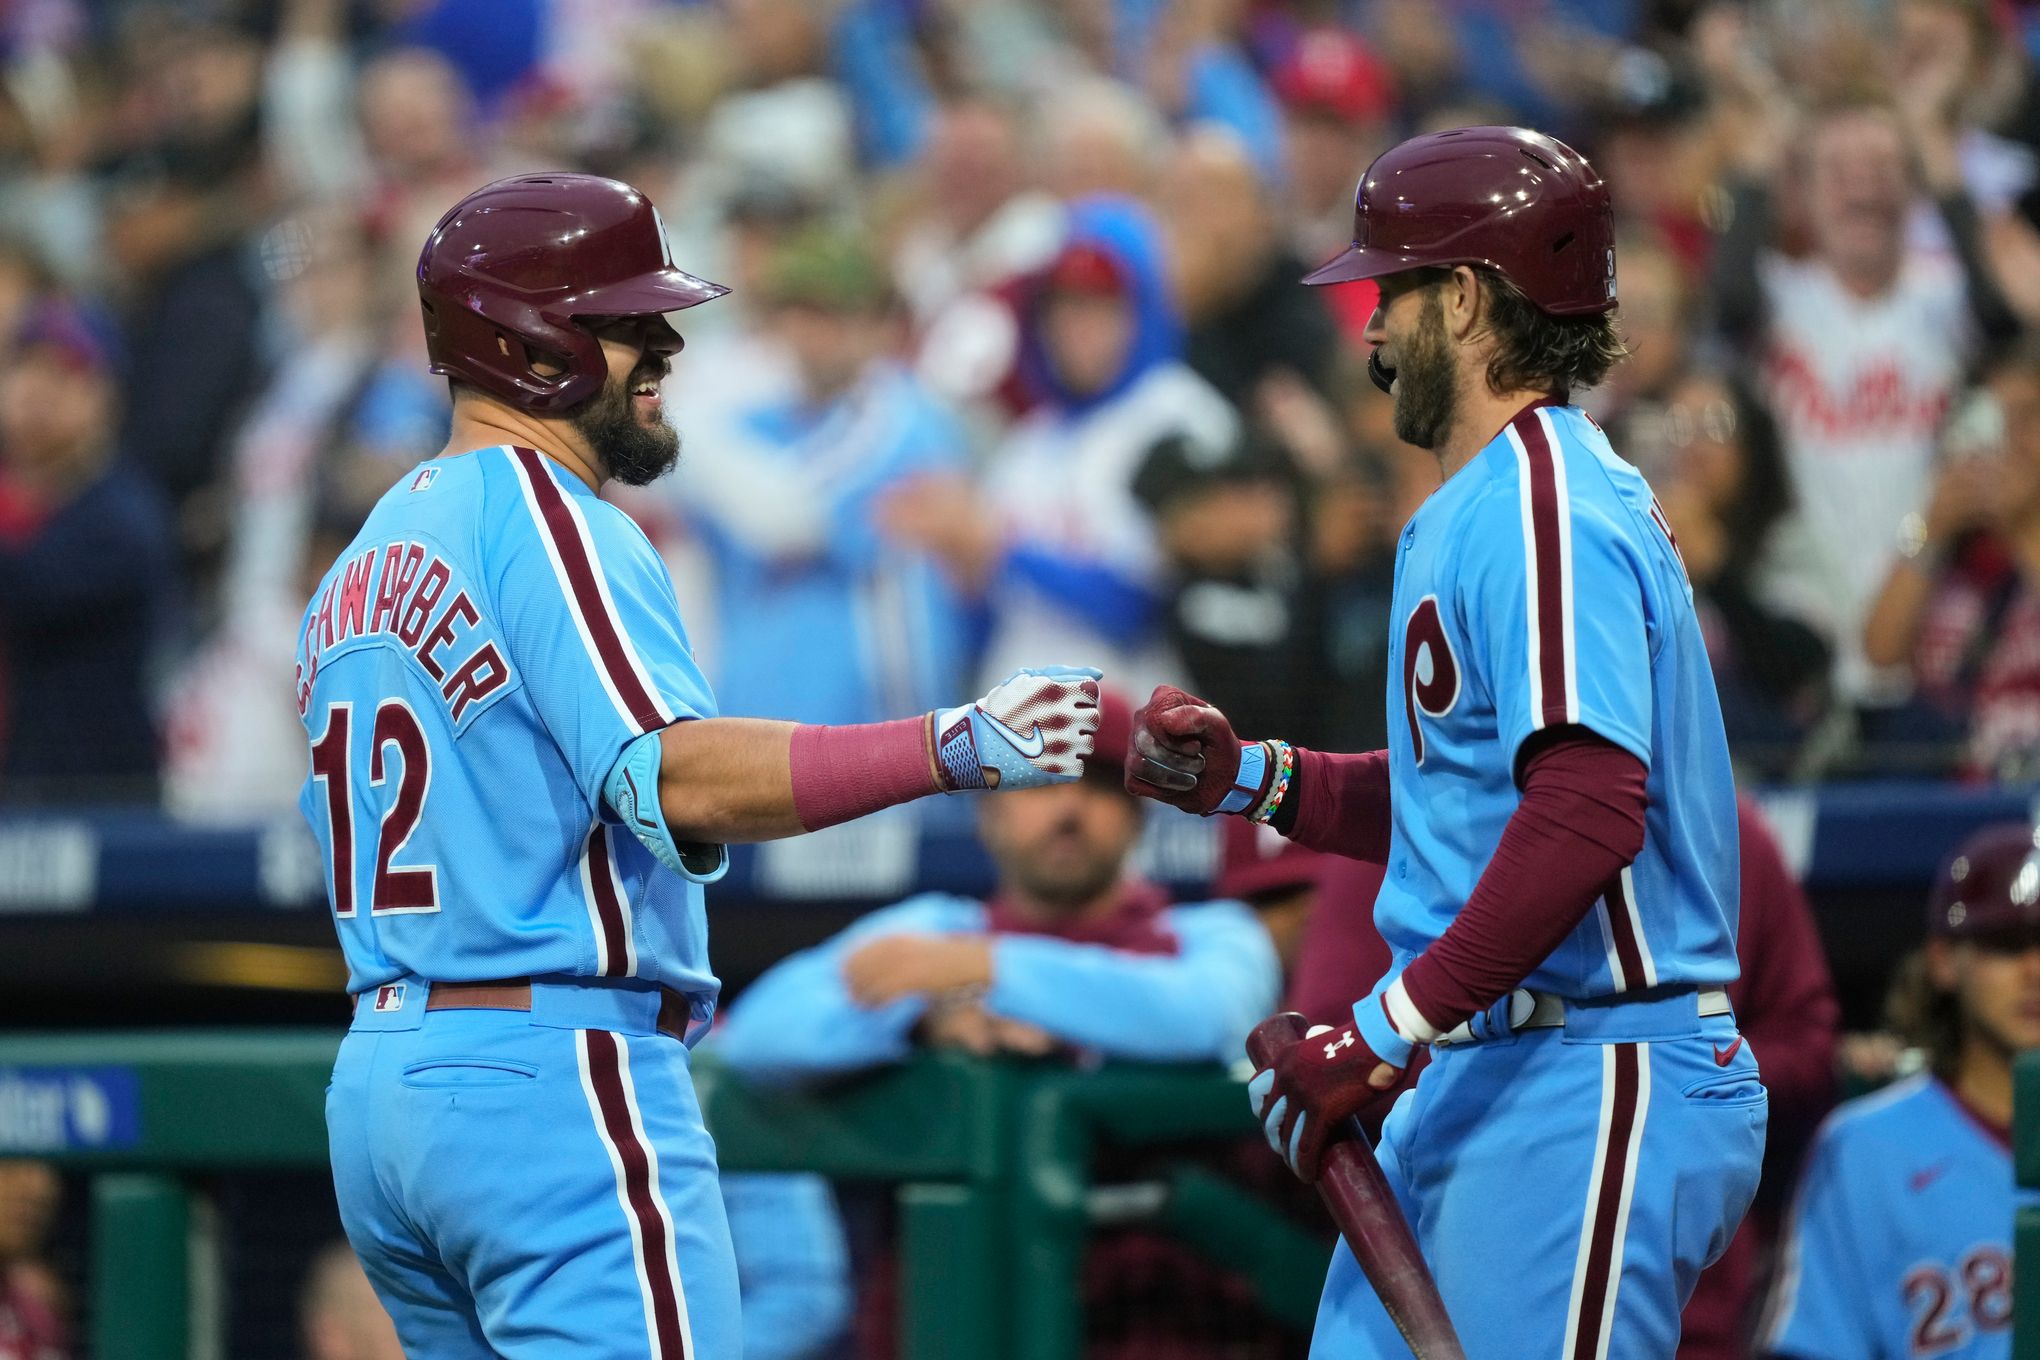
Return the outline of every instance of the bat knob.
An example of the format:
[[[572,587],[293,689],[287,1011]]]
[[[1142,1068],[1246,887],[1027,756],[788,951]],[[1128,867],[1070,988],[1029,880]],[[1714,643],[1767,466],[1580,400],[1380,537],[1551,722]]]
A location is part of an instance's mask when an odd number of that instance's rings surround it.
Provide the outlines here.
[[[1264,1069],[1272,1066],[1281,1053],[1304,1038],[1308,1027],[1305,1017],[1295,1012],[1283,1012],[1267,1018],[1258,1024],[1247,1038],[1245,1046],[1247,1054],[1257,1069]]]

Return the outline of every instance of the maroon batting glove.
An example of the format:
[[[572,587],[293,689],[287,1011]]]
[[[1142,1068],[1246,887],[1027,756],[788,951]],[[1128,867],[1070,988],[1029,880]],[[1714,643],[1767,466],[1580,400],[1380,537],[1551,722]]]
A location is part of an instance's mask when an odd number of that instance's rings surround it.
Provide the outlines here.
[[[1252,807],[1265,792],[1269,772],[1263,771],[1260,789],[1242,792],[1236,788],[1240,774],[1242,744],[1219,709],[1173,686],[1163,685],[1155,690],[1146,704],[1135,714],[1125,766],[1125,786],[1130,793],[1162,801],[1198,815],[1211,815],[1229,800]]]
[[[1326,1145],[1348,1127],[1346,1121],[1388,1094],[1400,1069],[1375,1052],[1351,1023],[1336,1028],[1318,1027],[1282,1051],[1271,1066],[1256,1073],[1248,1090],[1270,1147],[1307,1183],[1316,1179]],[[1374,1084],[1375,1074],[1388,1067],[1379,1087]]]

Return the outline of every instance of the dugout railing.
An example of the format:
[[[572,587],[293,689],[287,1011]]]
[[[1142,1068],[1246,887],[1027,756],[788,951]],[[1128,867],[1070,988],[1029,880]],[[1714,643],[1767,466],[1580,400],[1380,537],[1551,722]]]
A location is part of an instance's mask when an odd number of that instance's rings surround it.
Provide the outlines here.
[[[1216,1068],[1110,1064],[1093,1069],[927,1054],[899,1067],[802,1091],[754,1088],[697,1054],[695,1077],[726,1170],[811,1171],[839,1180],[896,1185],[900,1355],[915,1360],[1071,1360],[1082,1353],[1081,1261],[1094,1218],[1092,1162],[1099,1147],[1138,1148],[1256,1133],[1239,1079]],[[221,1316],[202,1181],[219,1173],[325,1166],[324,1091],[340,1036],[326,1031],[169,1031],[0,1036],[0,1153],[39,1155],[89,1179],[88,1351],[93,1360],[198,1360],[218,1354]],[[1245,1277],[1272,1318],[1307,1328],[1328,1257],[1329,1229],[1318,1237],[1187,1159],[1163,1180],[1151,1222]]]

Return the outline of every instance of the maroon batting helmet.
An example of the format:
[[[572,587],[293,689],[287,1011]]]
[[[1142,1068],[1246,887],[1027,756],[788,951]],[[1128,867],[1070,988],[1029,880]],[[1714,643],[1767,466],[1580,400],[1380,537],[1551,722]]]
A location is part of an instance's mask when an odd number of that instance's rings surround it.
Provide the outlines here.
[[[1971,835],[1946,862],[1936,880],[1930,904],[1928,926],[1931,934],[1962,937],[2040,934],[2040,848],[2033,825],[2015,822],[1989,826]]]
[[[1606,313],[1615,306],[1614,230],[1608,188],[1588,162],[1564,143],[1533,130],[1511,127],[1471,127],[1429,134],[1406,141],[1377,157],[1362,178],[1356,194],[1353,246],[1305,278],[1306,285],[1374,278],[1423,266],[1486,265],[1506,277],[1540,310],[1562,316]]]
[[[420,254],[417,274],[431,370],[466,382],[528,412],[562,413],[599,393],[608,369],[599,342],[579,320],[679,311],[725,294],[728,289],[675,268],[663,224],[651,203],[635,188],[615,180],[573,172],[518,175],[491,183],[462,199],[438,222]],[[562,365],[562,373],[544,376],[533,367],[540,358]]]

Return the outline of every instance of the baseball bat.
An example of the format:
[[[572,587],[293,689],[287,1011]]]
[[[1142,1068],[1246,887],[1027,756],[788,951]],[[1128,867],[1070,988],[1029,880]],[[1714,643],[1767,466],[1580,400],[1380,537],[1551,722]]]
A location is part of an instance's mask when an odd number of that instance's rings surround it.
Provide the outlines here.
[[[1435,1283],[1370,1146],[1354,1121],[1344,1130],[1335,1132],[1323,1155],[1317,1188],[1330,1214],[1386,1310],[1418,1360],[1465,1360],[1464,1352]],[[1268,1068],[1290,1044],[1305,1039],[1305,1017],[1290,1011],[1263,1021],[1247,1039],[1246,1050],[1257,1069]]]

